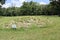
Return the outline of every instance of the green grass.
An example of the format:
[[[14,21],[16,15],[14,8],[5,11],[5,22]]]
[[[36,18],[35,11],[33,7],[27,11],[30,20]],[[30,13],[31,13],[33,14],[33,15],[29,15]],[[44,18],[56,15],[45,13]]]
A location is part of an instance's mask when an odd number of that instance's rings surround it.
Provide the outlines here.
[[[0,17],[0,40],[60,40],[60,17],[56,16],[18,16],[14,17]],[[15,24],[16,22],[17,28],[16,30],[11,29],[11,25],[14,21]]]

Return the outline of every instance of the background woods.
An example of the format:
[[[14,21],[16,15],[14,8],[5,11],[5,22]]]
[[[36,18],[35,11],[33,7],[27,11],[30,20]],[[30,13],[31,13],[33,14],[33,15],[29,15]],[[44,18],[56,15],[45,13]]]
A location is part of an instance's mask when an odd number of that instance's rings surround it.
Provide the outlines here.
[[[60,15],[60,1],[58,0],[50,0],[50,4],[44,5],[40,5],[39,3],[31,1],[29,2],[23,2],[23,5],[20,7],[12,7],[14,6],[7,8],[1,8],[0,6],[0,16],[14,16],[27,15]],[[0,0],[0,3],[3,4],[5,3],[5,0]]]

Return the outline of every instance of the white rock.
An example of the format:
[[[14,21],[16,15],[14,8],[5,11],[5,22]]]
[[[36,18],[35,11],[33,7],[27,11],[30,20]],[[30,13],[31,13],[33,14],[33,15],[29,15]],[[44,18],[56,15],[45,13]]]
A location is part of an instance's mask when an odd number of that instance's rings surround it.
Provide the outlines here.
[[[16,24],[12,24],[12,28],[16,28]]]

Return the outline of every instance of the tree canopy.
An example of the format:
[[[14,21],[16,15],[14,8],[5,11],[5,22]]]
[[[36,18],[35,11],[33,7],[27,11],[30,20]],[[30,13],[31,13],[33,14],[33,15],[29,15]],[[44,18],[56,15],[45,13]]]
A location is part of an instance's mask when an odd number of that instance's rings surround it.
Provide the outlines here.
[[[18,7],[14,7],[4,8],[0,8],[0,16],[14,16],[27,15],[60,15],[60,0],[56,1],[57,0],[50,0],[50,4],[46,5],[40,5],[39,3],[31,1],[29,2],[23,2],[23,5],[22,6],[17,8]],[[5,4],[5,0],[4,0],[3,4],[1,1],[1,0],[0,1],[3,5],[4,2]]]
[[[4,4],[6,0],[0,0],[0,3],[3,4]]]
[[[50,3],[52,12],[56,14],[60,15],[60,0],[50,0],[51,2]]]

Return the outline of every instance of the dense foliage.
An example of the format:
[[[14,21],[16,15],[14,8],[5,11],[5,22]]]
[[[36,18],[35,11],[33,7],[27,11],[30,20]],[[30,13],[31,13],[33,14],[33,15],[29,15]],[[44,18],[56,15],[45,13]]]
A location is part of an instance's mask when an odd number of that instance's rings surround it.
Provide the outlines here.
[[[0,0],[0,3],[3,4],[4,4],[6,0]]]
[[[56,14],[60,15],[60,0],[51,0],[50,4],[52,12],[51,10],[51,12]]]
[[[46,5],[40,5],[39,3],[31,1],[29,2],[24,2],[22,6],[18,8],[16,7],[4,8],[0,8],[0,16],[14,16],[27,15],[60,15],[59,12],[60,14],[60,4],[59,6],[60,1],[55,1],[51,0],[50,4]]]

